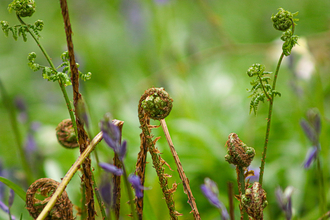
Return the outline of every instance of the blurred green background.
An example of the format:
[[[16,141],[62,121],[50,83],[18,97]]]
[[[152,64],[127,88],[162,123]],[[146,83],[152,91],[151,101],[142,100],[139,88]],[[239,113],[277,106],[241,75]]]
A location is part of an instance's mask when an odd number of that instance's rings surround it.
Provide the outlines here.
[[[92,71],[92,80],[81,83],[81,92],[88,106],[94,134],[99,132],[98,124],[106,112],[111,112],[114,118],[125,121],[122,137],[128,141],[128,153],[125,161],[129,173],[134,171],[140,143],[140,132],[137,114],[138,101],[145,90],[151,87],[164,87],[174,100],[172,112],[166,119],[173,141],[191,185],[202,219],[219,219],[219,213],[203,196],[199,188],[206,176],[213,179],[219,186],[221,200],[228,208],[227,181],[233,182],[237,193],[235,169],[224,160],[226,152],[225,144],[229,134],[234,131],[247,145],[256,148],[256,157],[251,165],[259,167],[263,148],[268,104],[261,104],[257,115],[249,114],[249,78],[245,71],[254,63],[263,63],[268,71],[274,71],[281,52],[280,33],[273,28],[270,18],[281,7],[292,12],[299,11],[296,34],[300,36],[299,46],[294,49],[292,56],[285,58],[279,74],[277,89],[283,96],[275,100],[268,152],[263,186],[267,193],[269,205],[265,210],[265,219],[285,219],[276,202],[274,190],[280,185],[283,189],[290,185],[295,187],[293,198],[294,219],[317,219],[319,215],[318,189],[315,164],[308,170],[304,170],[302,165],[310,145],[299,124],[300,120],[305,117],[307,110],[314,107],[318,108],[322,116],[321,151],[321,160],[326,181],[327,195],[329,199],[329,161],[330,77],[329,73],[330,41],[330,1],[324,0],[261,1],[171,0],[74,0],[68,2],[76,57],[82,72]],[[28,120],[19,124],[23,142],[27,141],[28,131],[33,122],[38,122],[39,126],[33,134],[37,147],[32,154],[35,179],[47,177],[60,181],[79,155],[78,150],[66,150],[56,142],[55,129],[60,121],[69,117],[58,83],[48,82],[42,78],[41,71],[33,72],[27,65],[27,54],[33,51],[37,53],[36,63],[48,65],[31,36],[26,43],[20,37],[16,42],[11,36],[7,37],[2,33],[0,37],[0,79],[11,99],[23,99],[26,104]],[[60,54],[67,49],[59,1],[36,1],[37,11],[32,17],[23,19],[29,24],[41,18],[45,24],[40,40],[57,67],[61,63]],[[2,97],[0,107],[0,158],[4,172],[8,178],[27,189],[22,182],[24,174],[9,119]],[[145,192],[145,219],[170,219],[155,172],[150,162],[147,166],[146,186],[152,188]],[[175,194],[176,208],[183,216],[179,219],[193,219],[181,182],[177,173],[166,168],[166,172],[173,176],[168,182],[179,184]],[[162,136],[157,145],[164,158],[175,171],[175,164],[160,128],[153,130],[156,137]],[[80,204],[81,195],[78,187],[81,174],[77,173],[67,189],[70,198],[76,206]],[[0,20],[7,20],[11,26],[19,23],[14,12],[8,14],[7,5],[12,1],[0,0]],[[98,147],[101,162],[110,162],[114,153],[102,142]],[[12,212],[18,217],[23,211],[23,219],[30,219],[22,201],[16,196]],[[127,198],[125,194],[121,206],[123,219],[128,219]],[[234,201],[237,220],[239,215],[238,202]],[[67,86],[67,91],[72,98],[72,86]],[[0,210],[0,219],[7,219],[6,215]],[[93,161],[98,179],[100,173]]]

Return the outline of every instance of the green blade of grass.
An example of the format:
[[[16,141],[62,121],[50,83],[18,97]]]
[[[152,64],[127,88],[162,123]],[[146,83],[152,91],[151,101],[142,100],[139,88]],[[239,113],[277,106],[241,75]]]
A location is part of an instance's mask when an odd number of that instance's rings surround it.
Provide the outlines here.
[[[26,202],[26,193],[21,187],[16,184],[5,178],[0,176],[0,181],[5,184],[12,189],[13,189],[16,194],[25,202]]]

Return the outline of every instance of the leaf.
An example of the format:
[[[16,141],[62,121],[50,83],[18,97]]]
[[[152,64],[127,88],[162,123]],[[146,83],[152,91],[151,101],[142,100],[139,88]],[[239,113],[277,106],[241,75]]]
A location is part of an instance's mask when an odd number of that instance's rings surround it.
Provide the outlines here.
[[[12,189],[13,189],[16,194],[25,202],[26,202],[26,193],[21,187],[16,184],[5,178],[0,176],[0,181],[5,184]]]

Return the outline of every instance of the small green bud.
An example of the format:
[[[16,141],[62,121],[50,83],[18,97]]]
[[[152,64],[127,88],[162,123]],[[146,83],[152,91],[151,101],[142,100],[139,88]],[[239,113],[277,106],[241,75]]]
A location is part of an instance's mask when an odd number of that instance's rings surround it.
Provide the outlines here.
[[[254,64],[247,70],[247,73],[249,77],[261,75],[264,71],[265,70],[265,66],[258,63]]]
[[[8,36],[9,28],[9,23],[6,21],[1,21],[0,24],[1,22],[2,29],[6,36]]]
[[[288,31],[283,32],[282,37],[281,35],[281,40],[284,41],[285,41],[289,40],[292,36],[292,34],[293,34],[291,29],[286,30]]]
[[[42,31],[44,24],[42,20],[37,20],[34,24],[37,31]]]
[[[69,56],[68,51],[66,51],[62,53],[61,56],[62,62],[65,62],[69,61]]]
[[[277,14],[271,16],[271,20],[273,21],[273,25],[275,29],[281,31],[285,31],[289,29],[295,21],[299,20],[298,19],[294,19],[292,18],[298,14],[298,12],[292,14],[291,12],[287,11],[286,11],[282,8],[277,9],[279,10]]]
[[[35,1],[33,0],[14,0],[10,5],[9,3],[8,9],[10,13],[13,10],[15,10],[17,14],[21,17],[28,17],[32,16],[35,11]]]
[[[172,104],[173,100],[172,100],[167,92],[162,88],[151,88],[144,93],[143,97],[145,97],[141,102],[141,106],[144,110],[145,114],[150,118],[157,120],[164,119],[170,112],[172,108]]]

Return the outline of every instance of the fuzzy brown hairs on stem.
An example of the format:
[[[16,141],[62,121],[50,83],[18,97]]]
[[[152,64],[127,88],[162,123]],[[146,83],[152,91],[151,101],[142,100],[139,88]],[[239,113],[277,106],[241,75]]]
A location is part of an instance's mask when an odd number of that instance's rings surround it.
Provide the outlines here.
[[[78,100],[81,99],[81,95],[79,92],[79,74],[77,66],[75,61],[74,50],[72,39],[72,32],[69,15],[68,8],[66,0],[60,0],[60,2],[64,23],[68,50],[70,63],[71,77],[73,92],[74,107],[77,109]],[[94,197],[93,194],[93,185],[91,167],[91,161],[89,157],[87,157],[82,165],[83,171],[83,179],[85,184],[86,190],[86,204],[88,216],[88,219],[92,220],[95,219]],[[82,153],[86,148],[89,145],[88,136],[84,128],[83,123],[79,119],[77,115],[77,111],[75,111],[78,135],[78,142],[80,146],[80,152]]]
[[[172,99],[168,95],[163,88],[150,88],[142,95],[139,102],[138,113],[139,119],[141,126],[142,131],[141,138],[141,147],[140,151],[138,160],[136,169],[139,176],[141,180],[145,178],[144,173],[146,157],[146,147],[151,155],[153,164],[159,179],[159,183],[162,189],[166,204],[169,211],[170,217],[172,220],[176,220],[180,214],[175,209],[175,203],[173,199],[173,194],[176,189],[175,183],[172,188],[169,188],[167,180],[170,176],[165,174],[163,165],[165,164],[163,158],[162,160],[159,150],[155,147],[156,141],[160,138],[152,139],[151,130],[154,126],[149,125],[150,118],[157,120],[164,118],[168,115],[171,110],[172,106]],[[141,212],[141,220],[142,216],[142,210],[137,210]],[[137,207],[139,207],[140,203],[137,203]],[[157,108],[153,108],[154,105]]]

